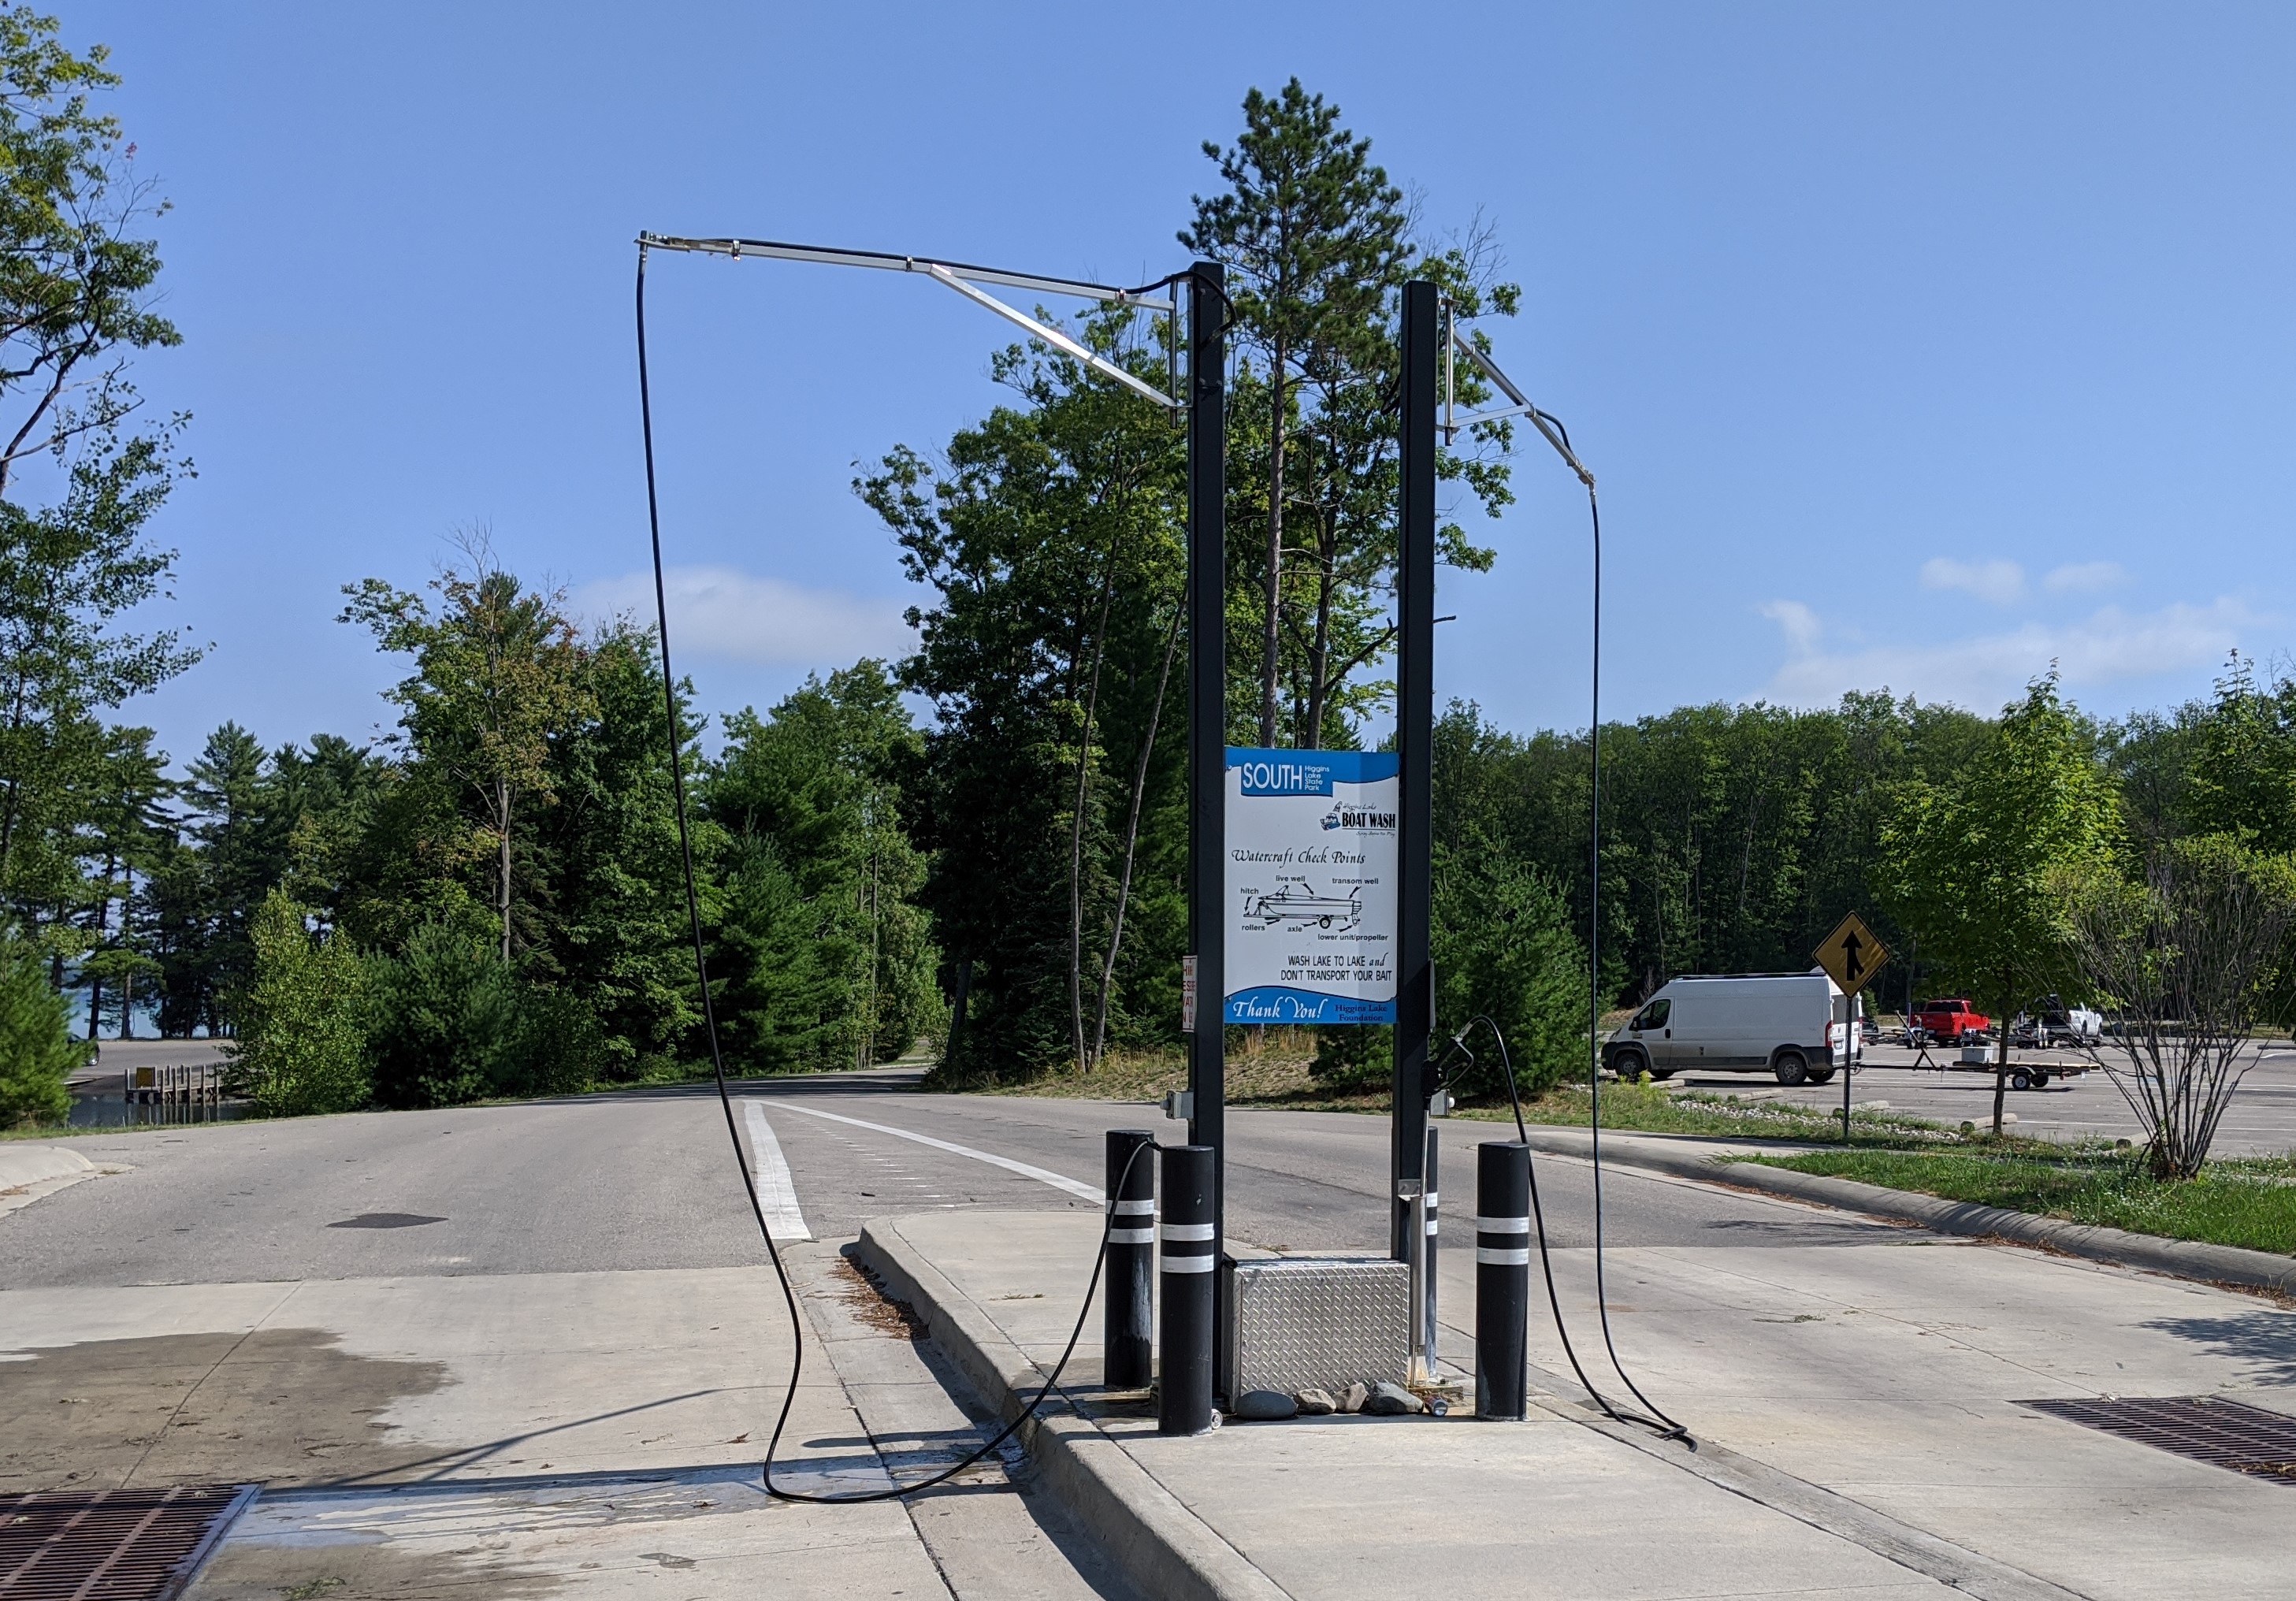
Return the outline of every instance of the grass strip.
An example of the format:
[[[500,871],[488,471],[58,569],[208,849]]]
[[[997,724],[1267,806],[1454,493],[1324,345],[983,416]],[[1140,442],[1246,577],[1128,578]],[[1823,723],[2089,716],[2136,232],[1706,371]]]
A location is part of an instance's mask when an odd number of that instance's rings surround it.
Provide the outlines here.
[[[2104,1149],[2076,1146],[2051,1154],[2029,1149],[2001,1156],[1979,1152],[1857,1149],[1734,1159],[2076,1222],[2177,1239],[2197,1241],[2296,1255],[2296,1186],[2286,1181],[2287,1158],[2211,1163],[2196,1179],[2168,1183],[2152,1178],[2133,1158]]]
[[[1725,1095],[1617,1082],[1601,1092],[1605,1130],[1677,1134],[1726,1139],[1840,1140],[1839,1112],[1788,1102],[1749,1101]],[[1391,1096],[1384,1081],[1339,1083],[1314,1079],[1305,1052],[1242,1051],[1228,1058],[1226,1097],[1229,1105],[1388,1115]],[[1176,1053],[1116,1055],[1089,1075],[1058,1071],[1020,1083],[928,1081],[929,1088],[970,1093],[1152,1102],[1187,1084],[1186,1063]],[[1960,1141],[1961,1137],[1942,1125],[1896,1112],[1857,1111],[1852,1114],[1852,1145],[1892,1147]],[[1583,1088],[1558,1087],[1524,1101],[1525,1121],[1549,1126],[1586,1128],[1590,1121],[1590,1098]],[[1512,1121],[1512,1111],[1502,1097],[1460,1105],[1454,1115],[1473,1121]]]

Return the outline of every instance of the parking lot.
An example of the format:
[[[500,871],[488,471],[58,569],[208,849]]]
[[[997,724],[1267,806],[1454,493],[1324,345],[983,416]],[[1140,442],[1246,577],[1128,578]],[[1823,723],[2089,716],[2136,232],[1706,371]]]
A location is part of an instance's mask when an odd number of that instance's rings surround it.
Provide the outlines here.
[[[1951,1049],[1932,1049],[1928,1061],[1947,1065],[1916,1067],[1916,1053],[1901,1047],[1869,1046],[1850,1087],[1854,1106],[1885,1103],[1890,1109],[1951,1124],[1989,1121],[1994,1083],[1992,1071],[1959,1068]],[[2223,1120],[2215,1147],[2217,1155],[2281,1154],[2296,1149],[2296,1045],[2276,1039],[2255,1047],[2243,1080]],[[2009,1092],[2005,1107],[2016,1115],[2019,1134],[2068,1140],[2088,1137],[2138,1138],[2139,1128],[2126,1101],[2104,1071],[2094,1068],[2083,1076],[2053,1080],[2045,1088]],[[1841,1083],[1783,1088],[1766,1074],[1692,1073],[1677,1081],[1698,1089],[1832,1108],[1841,1105]],[[2012,1063],[2076,1068],[2087,1064],[2079,1052],[2012,1051]]]

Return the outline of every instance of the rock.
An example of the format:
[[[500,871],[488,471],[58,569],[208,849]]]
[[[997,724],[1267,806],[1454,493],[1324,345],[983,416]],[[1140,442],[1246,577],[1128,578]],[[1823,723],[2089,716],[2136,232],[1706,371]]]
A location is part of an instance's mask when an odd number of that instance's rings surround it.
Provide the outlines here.
[[[1300,1408],[1292,1396],[1284,1392],[1264,1389],[1247,1392],[1239,1400],[1234,1409],[1234,1416],[1243,1420],[1266,1421],[1284,1419],[1296,1416]]]
[[[1419,1397],[1392,1383],[1382,1381],[1374,1387],[1361,1409],[1367,1414],[1378,1416],[1398,1416],[1417,1414],[1423,1410],[1423,1402]]]
[[[1342,1413],[1356,1413],[1362,1410],[1369,1396],[1369,1391],[1364,1383],[1357,1382],[1349,1385],[1338,1399],[1338,1410]]]
[[[1332,1414],[1339,1409],[1339,1401],[1328,1392],[1320,1388],[1310,1387],[1298,1392],[1295,1399],[1300,1414],[1307,1416],[1322,1416]]]

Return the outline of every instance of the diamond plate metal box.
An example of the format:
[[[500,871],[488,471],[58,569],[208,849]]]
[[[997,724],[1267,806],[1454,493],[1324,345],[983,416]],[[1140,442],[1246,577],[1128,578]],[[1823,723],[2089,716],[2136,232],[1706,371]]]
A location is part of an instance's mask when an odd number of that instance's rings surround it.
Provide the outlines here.
[[[1406,1382],[1408,1376],[1410,1331],[1410,1270],[1407,1263],[1382,1259],[1284,1259],[1234,1262],[1227,1267],[1232,1335],[1230,1372],[1234,1396],[1259,1388],[1291,1393],[1313,1385],[1338,1392],[1355,1382]]]

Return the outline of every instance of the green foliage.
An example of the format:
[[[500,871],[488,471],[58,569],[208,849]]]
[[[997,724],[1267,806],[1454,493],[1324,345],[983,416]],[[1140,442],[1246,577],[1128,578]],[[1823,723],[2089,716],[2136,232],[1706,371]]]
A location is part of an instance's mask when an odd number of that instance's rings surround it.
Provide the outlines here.
[[[824,1071],[896,1057],[941,1024],[934,948],[925,915],[914,901],[926,866],[901,827],[898,771],[916,759],[922,744],[882,662],[865,660],[823,682],[813,678],[760,720],[750,710],[726,719],[728,743],[707,785],[706,809],[728,842],[712,973],[723,978],[721,1030],[736,1061],[764,1071]]]
[[[2195,835],[2227,835],[2274,855],[2296,852],[2296,681],[2284,677],[2267,689],[2257,685],[2251,664],[2234,653],[2207,715],[2192,720],[2194,732],[2182,808],[2184,830]]]
[[[401,708],[404,734],[455,797],[458,830],[435,842],[448,859],[490,868],[502,960],[510,963],[518,946],[514,839],[521,804],[551,806],[556,801],[552,736],[590,714],[585,655],[560,592],[530,591],[496,562],[484,530],[472,530],[462,538],[468,570],[449,569],[432,583],[439,605],[373,578],[345,589],[350,599],[340,620],[368,626],[384,651],[413,656],[416,669],[390,693]]]
[[[89,108],[89,96],[116,86],[101,46],[78,56],[60,45],[56,20],[13,6],[0,15],[0,896],[27,932],[37,932],[56,955],[76,955],[101,940],[62,932],[111,896],[111,886],[91,897],[80,871],[79,846],[114,784],[114,741],[99,715],[185,669],[198,658],[173,632],[131,633],[119,628],[124,614],[162,592],[173,556],[145,543],[142,530],[187,464],[173,454],[180,416],[142,436],[122,431],[138,400],[125,372],[132,350],[178,342],[175,329],[149,308],[160,264],[153,243],[135,235],[157,209],[119,152],[119,125]],[[20,466],[45,453],[62,468],[61,497],[42,508],[18,498]]]
[[[1949,782],[1988,735],[1988,725],[1968,713],[1875,695],[1849,695],[1835,710],[1794,711],[1760,705],[1692,707],[1603,728],[1603,1004],[1642,997],[1677,973],[1805,971],[1812,948],[1848,909],[1866,910],[1903,958],[1911,941],[1872,905],[1881,831],[1891,785],[1931,775]],[[1435,724],[1437,828],[1542,872],[1566,900],[1569,929],[1583,942],[1587,926],[1589,759],[1585,733],[1505,734],[1486,724],[1474,706],[1456,703]],[[1883,980],[1894,996],[1903,978]]]
[[[971,1077],[1025,1076],[1061,1061],[1088,1064],[1108,1043],[1169,1036],[1177,1022],[1185,730],[1172,666],[1183,574],[1184,441],[1157,409],[1068,361],[1009,351],[996,369],[1022,401],[955,435],[942,470],[903,448],[857,487],[895,531],[908,577],[937,592],[932,604],[912,613],[922,638],[901,680],[932,701],[938,726],[902,763],[901,804],[909,838],[931,861],[918,896],[949,959],[974,962],[962,1066]],[[1093,324],[1084,333],[1147,376],[1160,376],[1155,354],[1124,343],[1112,325]]]
[[[2082,989],[2059,881],[2106,864],[2117,836],[2117,805],[2096,759],[2095,734],[2059,700],[2054,673],[2034,682],[2023,701],[2008,706],[1988,744],[1964,771],[1945,784],[1916,779],[1901,786],[1882,834],[1885,895],[1896,916],[1922,940],[1923,960],[1942,985],[1976,995],[2007,1019],[2030,992]]]
[[[587,1088],[606,1063],[605,1043],[589,1010],[576,998],[528,984],[470,929],[434,921],[418,928],[401,956],[379,962],[372,1048],[374,1098],[391,1108],[450,1105],[496,1096],[564,1093]]]
[[[1586,945],[1571,932],[1567,905],[1539,871],[1484,842],[1436,844],[1433,863],[1432,953],[1437,981],[1437,1017],[1443,1034],[1455,1034],[1479,1015],[1489,1018],[1504,1034],[1519,1094],[1538,1094],[1569,1078],[1583,1078],[1590,1063]],[[1475,1063],[1455,1075],[1453,1082],[1463,1096],[1481,1098],[1506,1093],[1500,1056],[1485,1031],[1469,1039]]]
[[[12,929],[0,936],[0,1128],[22,1123],[62,1121],[69,1112],[68,1076],[91,1059],[94,1047],[70,1037],[69,1003],[52,987],[47,974],[48,958],[39,946]]]
[[[1900,786],[1882,833],[1883,897],[1898,920],[1921,940],[1923,958],[1942,983],[1981,998],[1999,1022],[1993,1131],[2002,1130],[2007,1068],[2008,1023],[2029,997],[2045,991],[2083,994],[2088,986],[2078,956],[2079,939],[2061,885],[2105,867],[2119,837],[2116,799],[2098,762],[2096,734],[2060,702],[2054,671],[2031,684],[2024,701],[2007,706],[1988,747],[1948,784],[1915,780]]]
[[[1292,79],[1273,97],[1254,88],[1243,102],[1244,127],[1233,148],[1203,145],[1226,188],[1194,200],[1194,217],[1179,241],[1194,253],[1226,265],[1235,338],[1250,354],[1229,390],[1229,641],[1233,737],[1245,744],[1351,745],[1356,727],[1390,690],[1374,674],[1393,643],[1385,612],[1396,549],[1399,291],[1414,276],[1435,280],[1464,324],[1490,311],[1512,316],[1519,297],[1515,286],[1492,282],[1495,252],[1486,233],[1437,250],[1414,240],[1406,199],[1370,156],[1370,143],[1340,126],[1340,109]],[[1464,447],[1443,452],[1438,475],[1464,484],[1492,515],[1507,502],[1509,423],[1478,428]],[[1444,562],[1484,571],[1493,560],[1447,523],[1439,534]],[[1472,371],[1461,375],[1457,398],[1472,406],[1487,396]]]
[[[321,940],[308,929],[306,909],[275,888],[266,896],[250,928],[253,973],[235,1007],[240,1030],[231,1072],[236,1086],[266,1116],[344,1112],[367,1104],[373,1090],[367,1054],[374,1011],[370,965],[340,932]]]
[[[1384,1087],[1391,1082],[1393,1068],[1393,1028],[1384,1025],[1319,1026],[1315,1031],[1316,1051],[1308,1069],[1314,1081],[1341,1090],[1359,1090]]]

